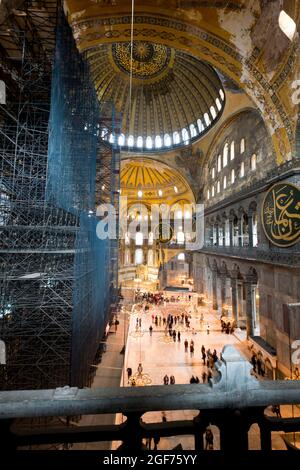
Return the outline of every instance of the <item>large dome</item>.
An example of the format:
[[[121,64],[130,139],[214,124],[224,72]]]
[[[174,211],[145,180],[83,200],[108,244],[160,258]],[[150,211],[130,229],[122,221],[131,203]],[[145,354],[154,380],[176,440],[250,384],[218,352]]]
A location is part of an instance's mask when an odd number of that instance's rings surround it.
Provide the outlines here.
[[[87,55],[98,96],[101,101],[112,101],[122,117],[120,134],[116,138],[121,146],[146,150],[156,149],[186,144],[207,132],[222,113],[225,101],[224,91],[218,75],[212,67],[188,54],[168,47],[164,45],[143,41],[134,41],[132,52],[130,43],[125,42],[101,45],[88,50]],[[132,93],[130,96],[130,74],[132,70]]]

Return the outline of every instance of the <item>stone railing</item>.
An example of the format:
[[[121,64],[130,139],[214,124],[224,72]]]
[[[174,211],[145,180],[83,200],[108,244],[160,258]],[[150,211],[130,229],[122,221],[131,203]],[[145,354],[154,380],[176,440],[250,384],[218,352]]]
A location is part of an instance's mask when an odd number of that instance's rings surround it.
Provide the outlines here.
[[[217,364],[217,375],[206,384],[161,386],[85,389],[65,387],[54,390],[20,391],[0,391],[0,423],[1,441],[3,448],[13,450],[20,446],[60,443],[94,442],[105,441],[121,441],[123,450],[137,451],[143,449],[142,439],[149,437],[157,438],[180,435],[194,435],[195,451],[201,452],[203,448],[203,434],[210,423],[218,426],[220,433],[220,450],[248,450],[248,431],[252,424],[257,423],[260,429],[261,450],[271,450],[271,431],[295,432],[300,430],[300,418],[275,418],[266,416],[264,411],[267,406],[274,404],[300,404],[300,381],[280,381],[258,380],[251,374],[251,365],[233,346],[224,346],[221,360]],[[92,426],[82,426],[61,428],[31,429],[25,432],[13,426],[14,420],[19,418],[66,417],[84,415],[105,414],[110,413],[123,413],[127,419],[121,424]],[[141,419],[146,412],[168,410],[198,410],[198,415],[192,420],[146,423]]]

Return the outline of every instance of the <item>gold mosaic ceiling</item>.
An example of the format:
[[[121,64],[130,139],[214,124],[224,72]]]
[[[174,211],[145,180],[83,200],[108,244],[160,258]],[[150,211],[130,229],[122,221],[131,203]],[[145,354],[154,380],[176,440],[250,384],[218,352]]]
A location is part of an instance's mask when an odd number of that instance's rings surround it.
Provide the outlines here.
[[[211,122],[216,121],[223,110],[216,107],[216,97],[224,107],[220,95],[220,89],[224,90],[220,80],[213,68],[188,54],[163,45],[144,41],[135,41],[133,45],[131,66],[131,44],[127,42],[99,45],[87,51],[87,55],[98,95],[101,101],[114,101],[117,111],[122,114],[121,132],[127,136],[132,135],[135,139],[139,136],[145,137],[149,136],[153,138],[158,135],[171,134],[175,131],[181,132],[183,128],[189,129],[190,124],[194,124],[198,133],[197,120],[200,118],[204,125],[204,114],[208,112]],[[132,92],[130,108],[130,70],[132,70]],[[213,117],[210,110],[211,106],[215,108],[217,116]]]
[[[143,200],[151,201],[153,203],[163,203],[161,202],[173,203],[176,201],[195,201],[191,190],[182,176],[174,169],[157,161],[136,158],[133,160],[123,160],[120,177],[122,196],[126,195],[131,200],[139,200],[137,191],[141,190],[143,194]]]

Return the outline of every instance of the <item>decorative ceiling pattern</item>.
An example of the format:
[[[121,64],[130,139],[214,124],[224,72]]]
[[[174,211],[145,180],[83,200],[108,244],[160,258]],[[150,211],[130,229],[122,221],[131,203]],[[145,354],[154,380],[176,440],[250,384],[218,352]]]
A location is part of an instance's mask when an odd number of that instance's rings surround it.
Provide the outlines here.
[[[287,44],[278,23],[278,7],[282,8],[294,21],[298,28],[300,21],[300,0],[236,0],[229,2],[225,0],[135,0],[134,39],[151,41],[181,50],[209,63],[244,89],[261,112],[271,135],[278,163],[290,158],[295,144],[295,134],[297,115],[292,99],[291,87],[299,72],[299,37],[296,33],[294,40]],[[130,41],[131,0],[99,0],[95,3],[84,0],[66,0],[71,24],[79,49],[85,51],[101,43]]]
[[[194,202],[194,196],[188,184],[178,172],[172,168],[157,161],[142,159],[135,159],[133,160],[124,160],[122,163],[120,178],[121,192],[122,196],[127,196],[130,202],[134,201],[138,201],[142,202],[146,200],[149,203],[173,203],[179,201],[190,202]],[[138,197],[138,191],[142,192]]]
[[[87,52],[87,56],[98,95],[100,101],[111,101],[115,104],[117,112],[122,114],[121,132],[126,136],[132,135],[135,140],[140,136],[144,139],[149,136],[154,140],[157,135],[163,137],[166,133],[172,137],[174,132],[182,133],[182,129],[186,128],[190,138],[196,137],[208,130],[221,114],[224,106],[220,93],[223,89],[221,81],[212,67],[181,51],[159,44],[143,41],[134,41],[131,59],[131,46],[129,42],[106,44],[95,47]],[[132,92],[130,95],[130,81],[131,61],[132,63]],[[190,124],[194,124],[196,133],[190,136]],[[205,123],[204,114],[208,114],[210,123]],[[197,125],[197,119],[201,119],[203,129]],[[215,113],[210,113],[213,105]]]

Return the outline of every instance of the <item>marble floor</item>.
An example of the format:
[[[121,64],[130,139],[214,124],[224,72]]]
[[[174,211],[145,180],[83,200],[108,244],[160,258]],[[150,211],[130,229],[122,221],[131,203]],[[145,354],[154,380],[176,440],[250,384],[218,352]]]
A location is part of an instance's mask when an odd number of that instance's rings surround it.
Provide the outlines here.
[[[243,332],[235,334],[226,334],[221,332],[219,316],[211,311],[208,307],[199,308],[197,312],[187,303],[181,302],[159,307],[151,307],[147,313],[137,306],[127,304],[119,318],[120,324],[117,331],[112,330],[107,341],[107,353],[104,354],[102,362],[98,367],[94,382],[92,387],[111,386],[129,386],[126,369],[130,367],[135,375],[140,362],[143,368],[143,374],[147,374],[151,381],[151,385],[162,385],[164,375],[174,375],[177,384],[189,383],[192,375],[200,377],[207,367],[202,364],[201,353],[201,346],[217,350],[218,356],[226,344],[234,345],[243,355],[249,359],[249,354]],[[190,326],[187,330],[181,323],[173,326],[181,333],[181,341],[174,341],[165,330],[162,319],[156,326],[154,320],[155,316],[179,315],[183,312],[191,312]],[[172,449],[180,443],[185,450],[194,450],[194,436],[177,436],[170,438],[161,438],[157,449],[166,450]],[[122,414],[105,416],[103,421],[103,416],[85,416],[79,425],[121,423],[124,419]],[[166,411],[165,416],[168,421],[186,419],[191,419],[199,413],[193,409],[184,411]],[[75,445],[72,449],[117,449],[121,442],[108,443]],[[257,425],[253,425],[249,432],[249,449],[259,450],[259,430]],[[272,433],[272,449],[285,450],[285,445],[279,433]],[[162,422],[162,412],[150,412],[143,416],[144,422]],[[300,416],[300,411],[298,407],[287,407],[281,407],[282,416]],[[214,436],[214,449],[219,450],[219,431],[217,427],[211,426]],[[185,352],[184,343],[185,339],[194,341],[194,353],[191,357],[190,351]],[[125,356],[119,352],[126,343]],[[141,328],[137,327],[137,319],[141,321]],[[152,336],[149,331],[150,324],[153,328]],[[207,334],[207,325],[209,325],[209,334]]]
[[[246,356],[246,347],[236,335],[221,333],[219,316],[206,307],[199,307],[196,312],[188,303],[178,302],[159,307],[151,307],[147,313],[135,305],[129,315],[129,327],[123,373],[121,381],[121,386],[130,386],[126,374],[127,367],[131,367],[134,375],[137,371],[138,366],[141,362],[145,374],[149,375],[152,385],[163,385],[163,377],[173,375],[177,384],[189,383],[192,375],[198,376],[202,383],[202,373],[207,370],[202,361],[201,348],[203,344],[206,349],[217,350],[218,356],[226,344],[234,345]],[[154,321],[155,316],[167,318],[168,314],[175,316],[184,313],[191,314],[190,328],[186,328],[181,323],[174,325],[174,329],[180,332],[181,336],[180,341],[174,341],[166,330],[162,320],[156,325]],[[194,450],[194,438],[190,436],[177,436],[169,438],[162,438],[158,445],[158,449],[165,450],[172,449],[180,443],[184,450]],[[199,413],[194,410],[187,410],[183,411],[168,411],[164,412],[167,421],[187,419],[191,419]],[[249,432],[249,442],[252,449],[259,449],[258,432],[254,426]],[[156,422],[162,420],[162,412],[150,412],[143,416],[144,422]],[[219,431],[217,427],[211,426],[214,436],[214,449],[219,450]],[[194,354],[190,355],[189,347],[185,353],[184,340],[194,341]],[[118,415],[115,422],[120,423],[123,419],[122,415]],[[117,448],[120,443],[114,443],[112,449]],[[140,318],[142,327],[137,327]],[[150,324],[153,329],[151,335],[149,330]]]

